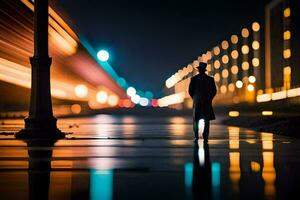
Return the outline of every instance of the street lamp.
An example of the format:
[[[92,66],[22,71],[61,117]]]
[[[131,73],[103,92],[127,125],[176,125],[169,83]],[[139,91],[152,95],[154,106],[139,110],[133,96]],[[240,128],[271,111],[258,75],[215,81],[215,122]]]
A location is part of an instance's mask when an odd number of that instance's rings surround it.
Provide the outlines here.
[[[109,58],[109,53],[105,50],[100,50],[99,52],[98,50],[97,57],[101,62],[106,62]]]

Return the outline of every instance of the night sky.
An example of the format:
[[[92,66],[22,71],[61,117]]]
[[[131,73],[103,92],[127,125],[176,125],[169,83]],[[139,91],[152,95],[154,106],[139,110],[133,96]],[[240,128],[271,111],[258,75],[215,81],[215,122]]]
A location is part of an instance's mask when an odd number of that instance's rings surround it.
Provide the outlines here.
[[[76,32],[84,36],[96,50],[105,49],[109,50],[111,57],[109,61],[119,75],[125,78],[129,84],[134,86],[141,90],[151,90],[158,96],[164,86],[165,80],[173,74],[177,70],[185,66],[220,42],[225,39],[229,39],[230,35],[239,33],[243,26],[250,26],[253,21],[263,22],[264,8],[265,1],[261,0],[221,0],[217,1],[185,0],[141,0],[137,1],[127,0],[59,0],[61,1],[54,1],[58,9],[63,10],[68,19],[67,20]]]

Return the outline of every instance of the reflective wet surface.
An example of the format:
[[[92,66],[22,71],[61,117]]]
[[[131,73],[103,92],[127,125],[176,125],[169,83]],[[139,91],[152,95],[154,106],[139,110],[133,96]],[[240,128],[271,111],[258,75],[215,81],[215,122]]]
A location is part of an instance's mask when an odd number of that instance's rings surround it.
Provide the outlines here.
[[[100,115],[92,117],[59,119],[58,124],[61,130],[65,132],[71,132],[66,139],[51,143],[35,141],[27,142],[17,140],[10,134],[22,128],[23,120],[1,120],[0,131],[6,133],[0,135],[0,199],[101,199],[105,200],[118,199],[300,199],[300,193],[300,141],[270,133],[261,133],[237,127],[229,127],[222,125],[216,121],[212,123],[209,143],[204,145],[201,139],[195,144],[193,140],[191,119],[183,117],[159,118],[143,117],[116,117],[108,115]]]

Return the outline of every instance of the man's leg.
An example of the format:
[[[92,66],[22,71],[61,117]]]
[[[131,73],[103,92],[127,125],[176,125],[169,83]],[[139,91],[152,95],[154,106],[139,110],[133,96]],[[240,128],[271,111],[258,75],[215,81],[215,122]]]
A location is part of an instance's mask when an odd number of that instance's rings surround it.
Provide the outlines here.
[[[205,119],[205,124],[203,134],[203,139],[207,141],[208,139],[209,134],[210,122],[208,119]]]

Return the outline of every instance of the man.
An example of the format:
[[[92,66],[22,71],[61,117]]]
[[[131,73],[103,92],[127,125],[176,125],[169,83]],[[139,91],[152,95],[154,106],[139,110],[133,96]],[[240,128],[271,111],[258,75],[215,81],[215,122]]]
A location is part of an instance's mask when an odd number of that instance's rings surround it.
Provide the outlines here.
[[[197,68],[199,72],[199,74],[191,78],[191,79],[189,87],[189,95],[192,97],[193,101],[193,125],[195,137],[195,140],[198,140],[199,123],[204,121],[204,129],[202,134],[204,141],[206,141],[207,142],[209,134],[209,124],[210,120],[214,120],[215,119],[215,115],[212,106],[212,101],[214,97],[216,94],[216,88],[215,83],[213,78],[205,74],[207,64],[202,62],[201,62]]]

